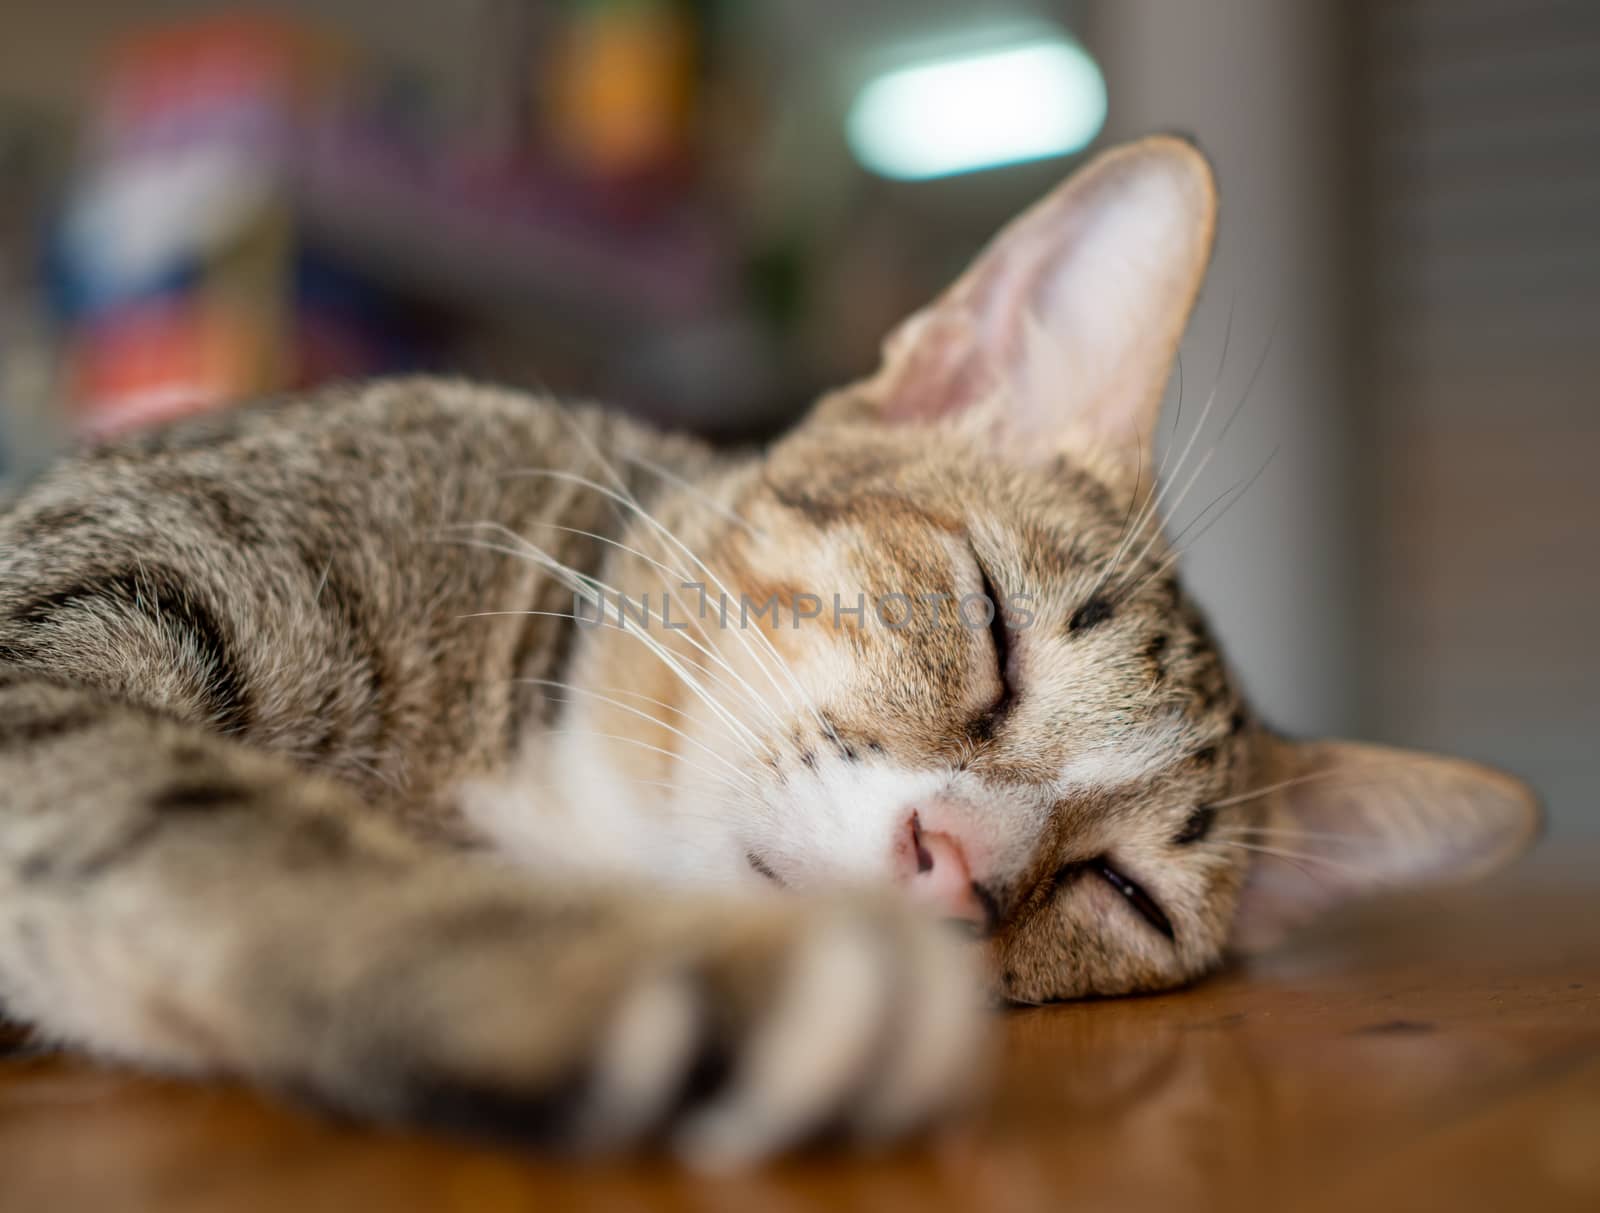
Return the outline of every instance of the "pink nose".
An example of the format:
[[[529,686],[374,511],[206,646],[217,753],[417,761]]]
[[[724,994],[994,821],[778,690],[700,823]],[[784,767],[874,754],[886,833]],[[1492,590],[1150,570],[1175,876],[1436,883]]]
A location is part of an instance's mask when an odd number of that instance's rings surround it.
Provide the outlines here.
[[[940,831],[923,829],[918,814],[913,812],[907,824],[910,861],[902,866],[902,880],[914,900],[931,908],[947,917],[985,927],[989,926],[989,909],[976,889],[964,850],[956,836]]]

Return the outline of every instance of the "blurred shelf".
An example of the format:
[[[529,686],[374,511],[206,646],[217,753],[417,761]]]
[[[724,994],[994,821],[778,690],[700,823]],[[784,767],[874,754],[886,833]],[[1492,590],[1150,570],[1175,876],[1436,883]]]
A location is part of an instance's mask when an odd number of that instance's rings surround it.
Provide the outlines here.
[[[337,252],[342,260],[381,283],[431,301],[472,311],[526,307],[558,310],[563,322],[653,326],[694,320],[713,312],[731,294],[733,251],[710,216],[686,201],[634,222],[609,221],[584,215],[573,187],[526,172],[474,168],[464,161],[441,167],[332,126],[308,143],[294,170],[293,201],[308,238]]]

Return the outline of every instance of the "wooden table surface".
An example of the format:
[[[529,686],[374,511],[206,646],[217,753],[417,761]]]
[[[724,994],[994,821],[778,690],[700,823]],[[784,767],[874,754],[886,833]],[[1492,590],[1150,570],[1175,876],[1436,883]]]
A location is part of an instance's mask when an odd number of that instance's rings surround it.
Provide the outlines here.
[[[1600,852],[1546,846],[1543,854],[1480,886],[1377,904],[1326,926],[1277,954],[1178,994],[1027,1010],[1005,1015],[1003,1074],[980,1115],[941,1139],[871,1160],[820,1155],[726,1180],[683,1176],[661,1161],[569,1167],[458,1144],[333,1126],[238,1091],[150,1080],[55,1057],[0,1058],[0,1210],[356,1210],[515,1210],[901,1210],[1384,1209],[1425,1210],[1600,1209]]]

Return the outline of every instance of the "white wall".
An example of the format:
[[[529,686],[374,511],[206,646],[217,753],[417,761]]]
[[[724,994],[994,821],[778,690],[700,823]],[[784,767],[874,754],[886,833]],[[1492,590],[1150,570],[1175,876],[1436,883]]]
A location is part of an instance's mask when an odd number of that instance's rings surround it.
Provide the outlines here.
[[[1259,480],[1184,560],[1189,583],[1206,604],[1259,709],[1278,726],[1298,733],[1347,732],[1355,726],[1361,667],[1358,659],[1359,553],[1352,550],[1359,496],[1347,455],[1354,436],[1354,381],[1344,362],[1340,239],[1339,6],[1266,0],[1105,0],[1091,8],[1084,34],[1105,69],[1111,99],[1107,141],[1162,129],[1193,134],[1218,168],[1222,197],[1219,244],[1211,275],[1184,350],[1183,435],[1190,431],[1214,383],[1220,384],[1208,431],[1213,434],[1241,397],[1271,335],[1270,355],[1238,420],[1181,509],[1177,525],[1231,485],[1250,477],[1276,445],[1281,448]],[[1234,332],[1219,382],[1216,373],[1230,310]],[[1202,433],[1190,464],[1211,446]]]

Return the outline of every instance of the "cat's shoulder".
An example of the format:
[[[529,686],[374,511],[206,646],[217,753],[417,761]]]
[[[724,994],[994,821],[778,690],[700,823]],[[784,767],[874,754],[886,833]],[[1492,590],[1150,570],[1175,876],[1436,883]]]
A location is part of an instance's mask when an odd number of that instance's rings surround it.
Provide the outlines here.
[[[204,413],[90,445],[77,454],[107,463],[237,445],[294,445],[323,434],[346,433],[380,436],[397,434],[454,433],[473,429],[551,424],[571,410],[547,396],[458,377],[412,374],[327,384],[318,388],[250,399],[223,410]]]

